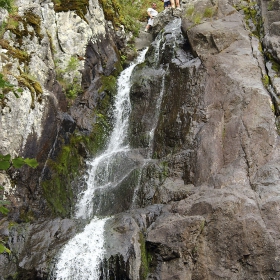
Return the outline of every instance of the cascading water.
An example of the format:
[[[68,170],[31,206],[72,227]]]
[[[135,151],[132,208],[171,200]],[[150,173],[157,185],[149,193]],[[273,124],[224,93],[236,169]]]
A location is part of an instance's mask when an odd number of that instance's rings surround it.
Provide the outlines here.
[[[84,228],[83,232],[79,233],[64,246],[60,253],[52,274],[51,279],[62,280],[91,280],[100,279],[101,275],[100,264],[105,254],[104,245],[104,228],[108,217],[101,219],[94,217],[97,213],[104,213],[104,203],[102,199],[98,200],[98,205],[94,205],[98,199],[94,199],[100,190],[100,198],[102,198],[102,194],[112,190],[116,187],[122,185],[123,181],[136,169],[138,170],[138,185],[134,186],[134,193],[129,205],[126,209],[137,207],[137,194],[140,183],[142,171],[152,158],[154,135],[158,122],[160,109],[165,90],[165,76],[168,71],[168,64],[163,67],[159,65],[160,56],[165,48],[165,42],[161,44],[162,38],[157,38],[154,44],[154,64],[156,68],[159,66],[163,73],[161,87],[155,106],[155,112],[149,134],[149,140],[146,159],[142,159],[135,164],[127,139],[127,133],[130,113],[131,109],[129,96],[130,90],[130,78],[135,65],[143,61],[147,50],[142,51],[139,56],[137,62],[122,72],[118,80],[118,92],[114,106],[114,128],[108,142],[107,149],[101,154],[88,163],[88,176],[86,182],[86,189],[79,195],[76,209],[75,218],[80,219],[91,219],[91,222]],[[169,34],[173,34],[176,29],[176,34],[180,32],[180,20],[177,19],[170,23]],[[103,206],[103,210],[99,211]]]
[[[114,106],[114,127],[106,150],[99,156],[95,158],[89,163],[89,170],[86,190],[80,194],[76,209],[75,218],[92,219],[90,223],[84,228],[84,231],[78,234],[65,245],[61,252],[53,272],[52,279],[63,280],[69,279],[74,280],[91,280],[99,279],[100,273],[99,268],[99,264],[104,252],[103,245],[104,241],[103,236],[103,231],[105,223],[108,218],[100,219],[93,217],[93,202],[94,192],[98,189],[111,187],[118,184],[116,181],[122,180],[125,174],[121,178],[117,178],[110,173],[110,163],[114,164],[115,158],[128,151],[128,146],[126,142],[129,115],[131,110],[129,97],[130,85],[130,77],[135,66],[139,63],[143,62],[147,49],[140,53],[136,62],[122,72],[118,80],[118,92]]]

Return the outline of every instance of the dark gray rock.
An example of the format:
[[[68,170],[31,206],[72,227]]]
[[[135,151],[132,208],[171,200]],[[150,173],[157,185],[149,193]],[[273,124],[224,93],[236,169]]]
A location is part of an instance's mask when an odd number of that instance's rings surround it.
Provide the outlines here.
[[[77,230],[79,222],[68,219],[58,219],[48,220],[31,224],[30,223],[16,224],[10,224],[6,222],[1,225],[0,232],[2,238],[8,239],[5,245],[11,250],[10,256],[6,253],[0,255],[1,271],[0,279],[7,279],[7,277],[18,277],[15,279],[47,279],[51,265],[52,260],[56,254],[58,249],[62,247],[78,230]]]

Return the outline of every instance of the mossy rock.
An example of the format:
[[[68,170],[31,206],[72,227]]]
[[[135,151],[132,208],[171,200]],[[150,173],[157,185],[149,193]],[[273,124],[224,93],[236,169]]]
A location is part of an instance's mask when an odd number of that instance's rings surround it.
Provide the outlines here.
[[[8,50],[7,55],[9,55],[13,57],[18,59],[20,63],[29,63],[30,59],[29,55],[24,51],[21,50],[17,48],[11,47],[8,41],[4,39],[0,39],[0,46],[5,49]]]
[[[54,8],[55,12],[60,12],[75,11],[77,14],[79,16],[84,20],[87,22],[84,15],[86,14],[88,9],[89,3],[89,1],[87,0],[52,0],[52,1],[54,4]]]

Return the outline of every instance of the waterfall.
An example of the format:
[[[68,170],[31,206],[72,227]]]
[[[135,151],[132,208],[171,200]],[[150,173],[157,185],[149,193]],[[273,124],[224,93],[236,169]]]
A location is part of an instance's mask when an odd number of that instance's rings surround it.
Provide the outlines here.
[[[99,279],[100,275],[99,265],[104,253],[103,245],[104,243],[103,233],[105,224],[109,217],[101,219],[94,217],[93,208],[93,202],[94,192],[98,189],[113,187],[124,178],[115,178],[118,176],[112,176],[111,168],[110,166],[121,153],[126,153],[129,149],[127,141],[126,142],[129,117],[131,108],[129,95],[130,87],[130,78],[133,70],[136,65],[144,61],[145,56],[147,49],[141,51],[136,61],[121,73],[118,79],[118,92],[115,99],[113,115],[114,121],[114,127],[109,140],[106,150],[100,155],[88,162],[88,176],[85,190],[80,194],[76,208],[75,218],[92,219],[90,223],[85,227],[83,232],[79,233],[66,244],[59,254],[58,260],[54,268],[53,274],[51,279],[64,280],[92,280]],[[128,169],[126,172],[130,172]]]

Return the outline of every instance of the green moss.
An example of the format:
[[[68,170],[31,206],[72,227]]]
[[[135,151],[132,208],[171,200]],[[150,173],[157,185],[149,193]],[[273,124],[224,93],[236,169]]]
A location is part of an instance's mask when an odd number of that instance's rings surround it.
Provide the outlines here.
[[[252,34],[257,37],[260,38],[262,37],[263,31],[263,21],[261,16],[259,15],[258,15],[256,7],[257,3],[255,2],[250,2],[248,5],[244,6],[236,6],[237,11],[238,10],[242,10],[244,12],[246,24],[250,27],[249,23],[250,19],[252,21],[256,29],[252,31]]]
[[[152,256],[149,252],[146,247],[146,244],[144,236],[142,233],[139,233],[139,239],[141,254],[141,258],[140,275],[140,279],[146,279],[150,270],[150,264],[152,260]]]
[[[110,94],[115,94],[117,89],[116,87],[117,81],[116,77],[115,77],[111,75],[109,76],[103,76],[101,79],[102,86],[101,87],[99,90],[99,94],[100,93],[104,91]]]
[[[204,229],[206,224],[205,220],[203,220],[200,225],[200,233],[202,233]]]
[[[43,92],[42,88],[40,84],[35,78],[28,74],[24,73],[20,74],[22,75],[16,77],[20,86],[23,87],[27,87],[31,93],[32,99],[31,108],[34,109],[35,107],[35,98],[41,95]],[[41,100],[40,98],[39,100]]]
[[[0,3],[0,8],[6,9],[8,12],[11,12],[13,8],[13,2],[15,1],[11,0],[1,0]]]
[[[29,55],[26,52],[21,50],[17,48],[12,47],[7,40],[1,39],[0,40],[0,46],[5,49],[8,50],[7,55],[9,55],[13,57],[18,59],[20,63],[29,63],[30,57],[29,59]]]
[[[197,25],[198,24],[200,24],[202,19],[202,15],[198,14],[194,15],[193,19],[193,23]]]
[[[104,94],[106,95],[102,98],[100,97],[97,103],[97,109],[92,113],[96,120],[89,135],[84,135],[75,133],[71,136],[70,143],[63,146],[57,158],[52,160],[48,160],[47,166],[50,170],[51,178],[42,182],[42,186],[44,191],[44,195],[49,204],[50,207],[55,215],[65,217],[70,215],[72,206],[74,202],[73,197],[72,183],[81,175],[80,171],[84,166],[84,156],[83,152],[85,150],[92,155],[96,154],[100,151],[105,148],[109,134],[111,130],[111,125],[107,114],[112,102],[113,92]],[[115,86],[112,81],[108,87],[114,90]],[[81,147],[83,147],[83,151],[79,151]]]
[[[280,64],[278,63],[274,60],[272,60],[272,70],[274,70],[278,75],[280,72]]]
[[[22,45],[24,37],[31,36],[32,39],[35,35],[40,41],[43,37],[40,30],[41,20],[39,16],[35,14],[30,10],[27,10],[22,17],[17,14],[17,11],[10,14],[5,25],[1,33],[3,34],[6,30],[10,30],[11,33],[15,34],[16,38],[16,42],[20,45]],[[23,73],[28,69],[28,65],[30,61],[30,57],[27,52],[20,48],[16,48],[10,45],[8,41],[0,38],[0,43],[1,47],[7,50],[7,60],[10,56],[14,59],[18,59],[19,63],[23,65],[23,70],[19,68],[20,73],[21,72],[20,76],[15,77],[18,81],[19,85],[23,87],[27,87],[31,93],[32,101],[31,108],[35,107],[35,97],[41,95],[43,91],[41,86],[39,82],[34,78],[27,73]],[[32,26],[34,31],[29,30],[28,26]],[[6,74],[11,75],[8,70]],[[40,102],[41,98],[38,99]],[[18,97],[16,93],[14,94]]]
[[[12,221],[10,221],[8,227],[9,230],[16,226],[18,224],[16,222]]]
[[[274,0],[270,0],[272,1],[269,1],[267,7],[267,11],[272,11],[274,8]]]
[[[52,0],[52,1],[54,4],[54,8],[55,12],[60,12],[75,11],[80,18],[87,22],[85,15],[87,12],[89,4],[89,0]]]
[[[261,42],[260,41],[258,45],[258,49],[262,54],[263,52],[263,50]]]
[[[200,12],[196,11],[195,10],[194,6],[192,5],[191,5],[187,8],[186,13],[186,17],[191,21],[195,24],[194,25],[200,24],[203,17],[203,16]],[[208,16],[208,12],[204,12],[207,14]]]
[[[28,30],[27,25],[31,25],[33,28],[36,34],[36,37],[40,39],[39,40],[40,43],[43,38],[43,36],[41,32],[41,18],[30,10],[26,10],[24,14],[24,20],[25,30]]]
[[[22,209],[20,211],[20,216],[19,216],[21,221],[24,221],[25,223],[32,222],[34,219],[34,215],[33,211],[29,210],[30,211],[24,211],[26,210]]]
[[[159,179],[161,182],[166,181],[164,180],[168,177],[169,173],[168,162],[164,161],[163,161],[161,162],[160,163],[160,167],[161,171],[159,173]]]
[[[50,179],[42,182],[42,186],[44,191],[44,196],[48,202],[50,207],[55,215],[65,217],[70,215],[73,204],[73,197],[72,182],[81,175],[80,171],[85,164],[83,155],[78,148],[82,146],[92,154],[95,154],[105,147],[108,131],[104,124],[105,120],[99,116],[97,116],[97,121],[93,128],[92,132],[89,136],[73,134],[69,145],[64,145],[61,150],[58,156],[55,160],[48,160],[47,165],[52,174]]]
[[[68,216],[71,212],[71,208],[73,204],[73,192],[71,187],[71,183],[77,175],[81,165],[81,158],[78,154],[76,149],[71,145],[68,145],[63,147],[56,161],[52,160],[48,160],[47,165],[52,171],[51,179],[42,182],[44,196],[49,204],[54,214],[64,217]]]
[[[273,69],[278,75],[278,73],[280,70],[280,64],[278,63],[270,52],[266,51],[264,54],[267,61],[270,61],[272,65],[271,69],[272,67],[272,71]]]
[[[116,62],[114,66],[115,66],[115,69],[113,73],[111,74],[115,77],[119,77],[118,76],[123,69],[122,65],[121,60],[120,60]],[[119,51],[115,52],[118,53],[118,52]]]
[[[268,75],[264,75],[262,79],[262,81],[265,87],[268,87],[269,83],[270,85],[270,80]]]
[[[55,46],[53,42],[53,39],[50,33],[48,31],[46,32],[49,39],[51,52],[52,52],[52,54],[53,56],[56,52]]]
[[[16,13],[10,14],[7,20],[7,24],[6,25],[5,30],[9,30],[14,34],[16,35],[16,41],[21,45],[23,42],[23,38],[26,37],[30,36],[32,39],[36,36],[39,40],[40,43],[43,38],[43,34],[41,32],[41,18],[30,10],[25,11],[24,16],[20,16]],[[32,32],[29,27],[29,26],[30,26],[34,27],[33,28]]]

